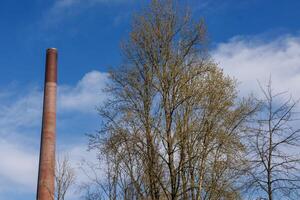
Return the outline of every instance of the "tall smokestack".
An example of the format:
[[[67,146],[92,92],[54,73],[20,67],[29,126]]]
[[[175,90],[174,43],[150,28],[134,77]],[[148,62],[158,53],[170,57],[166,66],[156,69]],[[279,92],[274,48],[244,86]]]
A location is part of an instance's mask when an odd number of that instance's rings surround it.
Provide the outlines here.
[[[57,50],[54,48],[48,48],[46,54],[46,69],[45,74],[44,93],[44,97],[43,114],[42,121],[41,142],[39,164],[39,169],[37,191],[37,200],[54,200],[55,174],[55,157],[56,119],[56,101],[57,79]]]

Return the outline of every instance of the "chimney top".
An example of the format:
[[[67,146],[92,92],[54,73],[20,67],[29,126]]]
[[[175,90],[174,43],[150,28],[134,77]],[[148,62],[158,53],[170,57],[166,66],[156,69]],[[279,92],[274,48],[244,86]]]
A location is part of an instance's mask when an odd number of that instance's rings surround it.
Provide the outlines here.
[[[47,49],[46,64],[46,74],[45,81],[48,82],[57,82],[57,49],[55,48],[49,48]]]
[[[57,48],[48,48],[47,51],[57,51]]]

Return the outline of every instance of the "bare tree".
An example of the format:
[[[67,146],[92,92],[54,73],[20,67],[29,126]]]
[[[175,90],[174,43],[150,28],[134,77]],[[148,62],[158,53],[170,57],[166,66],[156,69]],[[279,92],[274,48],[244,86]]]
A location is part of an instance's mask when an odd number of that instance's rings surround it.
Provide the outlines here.
[[[125,61],[123,66],[110,73],[110,83],[106,91],[110,97],[105,106],[98,109],[103,121],[102,128],[97,135],[90,135],[90,148],[99,150],[100,156],[109,161],[109,174],[107,182],[109,184],[107,199],[148,199],[159,200],[163,199],[174,200],[180,199],[205,200],[230,199],[239,197],[239,192],[233,180],[240,176],[238,166],[242,164],[245,149],[240,139],[240,133],[247,118],[255,109],[251,100],[238,100],[234,80],[224,75],[222,70],[208,57],[205,46],[205,27],[202,20],[195,22],[188,11],[180,8],[171,0],[152,0],[149,8],[135,17],[130,38],[123,46]]]
[[[69,159],[67,156],[64,156],[62,160],[59,158],[57,159],[56,166],[55,182],[56,184],[55,199],[58,200],[65,200],[65,197],[67,193],[70,188],[70,186],[74,184],[75,180],[75,172],[73,168],[72,168],[70,164]]]
[[[251,142],[250,145],[252,151],[250,152],[251,162],[250,170],[248,172],[250,179],[248,186],[252,189],[255,190],[257,195],[269,200],[282,198],[295,200],[299,198],[300,180],[300,159],[298,149],[299,145],[300,131],[297,127],[295,110],[297,102],[293,101],[291,97],[287,98],[283,93],[274,93],[271,86],[271,80],[265,89],[261,87],[264,98],[260,112],[255,126],[251,128],[250,133]]]
[[[110,158],[106,158],[102,159],[98,159],[98,162],[94,163],[83,160],[80,167],[83,173],[88,179],[80,185],[80,189],[83,193],[82,198],[86,200],[94,200],[111,199],[116,200],[118,196],[117,187],[118,189],[118,168],[117,161]]]

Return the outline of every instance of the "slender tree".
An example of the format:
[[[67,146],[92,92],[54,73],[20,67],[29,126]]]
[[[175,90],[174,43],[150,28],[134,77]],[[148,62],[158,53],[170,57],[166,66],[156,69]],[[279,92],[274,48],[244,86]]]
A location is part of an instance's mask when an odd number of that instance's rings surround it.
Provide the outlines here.
[[[55,177],[55,181],[56,185],[55,189],[55,199],[58,200],[65,200],[65,197],[68,191],[75,181],[75,174],[74,170],[71,166],[69,160],[70,159],[66,156],[61,160],[62,159],[58,158],[56,164],[56,168],[55,173],[56,171]]]
[[[298,101],[293,101],[291,97],[287,99],[283,92],[274,94],[270,81],[266,88],[261,88],[264,98],[262,103],[261,110],[256,121],[256,125],[250,129],[250,158],[251,165],[248,173],[250,180],[248,186],[252,189],[256,190],[257,195],[269,200],[284,198],[285,199],[299,199],[300,179],[300,158],[297,149],[299,147],[300,131],[297,127],[296,121],[297,121],[295,110]]]

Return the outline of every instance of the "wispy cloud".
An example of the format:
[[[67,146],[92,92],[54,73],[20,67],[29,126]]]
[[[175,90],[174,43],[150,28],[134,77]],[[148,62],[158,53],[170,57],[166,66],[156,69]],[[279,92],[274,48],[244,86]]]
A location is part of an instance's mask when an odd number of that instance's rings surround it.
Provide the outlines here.
[[[100,4],[105,5],[117,5],[121,3],[128,3],[133,1],[135,0],[56,0],[46,13],[43,18],[42,20],[44,28],[45,27],[51,27],[58,24],[67,18],[73,17],[83,12]]]
[[[277,38],[271,41],[265,42],[265,40],[259,37],[236,37],[225,43],[219,44],[216,49],[212,52],[215,59],[225,71],[227,73],[237,78],[240,83],[240,89],[244,94],[251,91],[254,92],[258,90],[257,80],[265,85],[271,75],[273,87],[278,91],[288,91],[296,98],[300,98],[300,36],[285,35]]]
[[[231,9],[241,9],[246,8],[254,4],[257,0],[238,1],[230,0],[222,1],[224,0],[204,0],[200,2],[197,0],[192,0],[190,1],[194,2],[194,6],[191,8],[195,11],[199,11],[203,14],[219,14],[223,12],[227,11]]]
[[[0,131],[0,134],[4,134],[3,127],[7,127],[6,131],[10,131],[14,130],[18,127],[31,127],[35,125],[36,125],[37,121],[36,120],[40,115],[41,105],[42,93],[35,88],[33,88],[28,94],[22,97],[17,97],[14,95],[10,96],[10,99],[14,98],[18,98],[14,101],[10,101],[4,104],[3,102],[1,103],[0,108],[1,112],[0,113],[0,127],[2,127]]]
[[[64,8],[68,8],[73,6],[77,4],[93,5],[99,3],[118,3],[127,2],[131,0],[57,0],[54,5],[55,8],[59,9]]]

